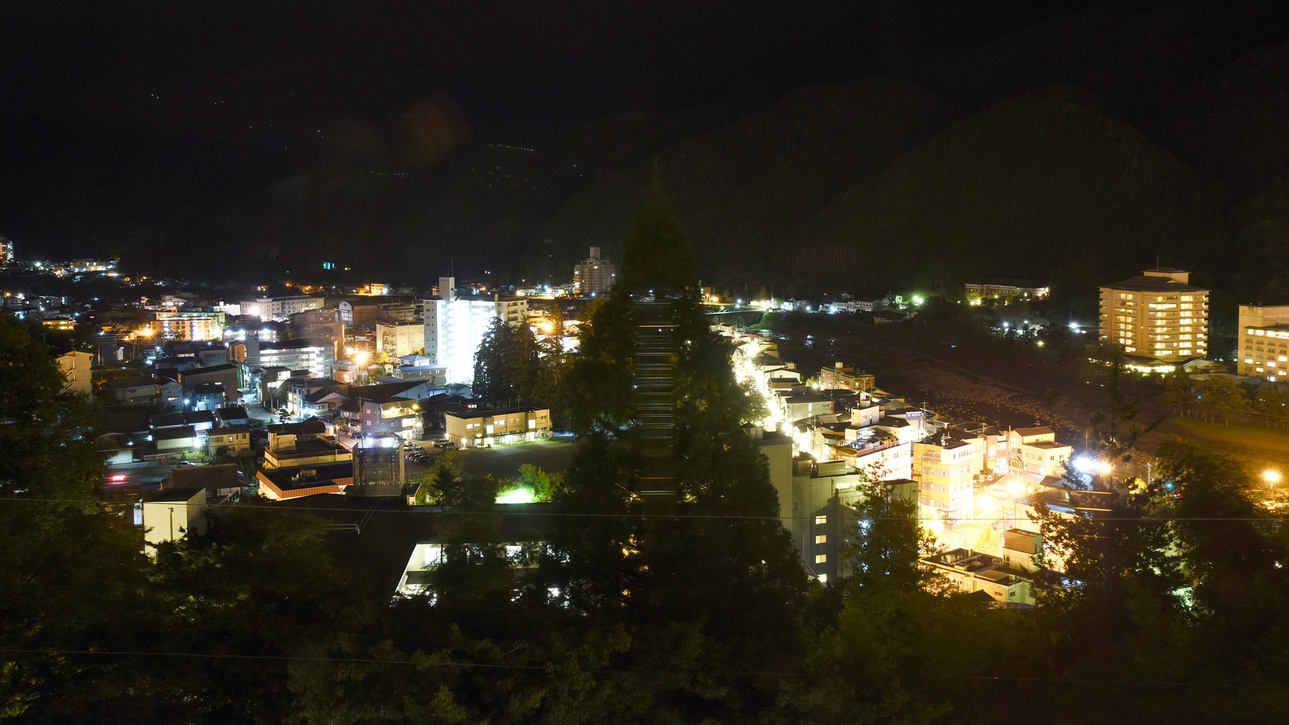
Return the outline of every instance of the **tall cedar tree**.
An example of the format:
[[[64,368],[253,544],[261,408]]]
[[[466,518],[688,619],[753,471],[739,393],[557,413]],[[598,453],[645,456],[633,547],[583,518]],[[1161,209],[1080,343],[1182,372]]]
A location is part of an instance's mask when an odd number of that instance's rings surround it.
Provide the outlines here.
[[[634,640],[623,660],[639,668],[667,661],[668,676],[651,678],[651,695],[659,717],[737,719],[760,711],[777,697],[777,680],[773,675],[739,676],[736,672],[779,672],[798,650],[796,614],[804,600],[806,580],[779,519],[777,501],[762,454],[740,426],[750,404],[732,374],[729,346],[710,330],[699,304],[693,252],[657,177],[646,193],[642,210],[624,244],[620,281],[583,331],[580,354],[569,383],[574,424],[584,435],[561,499],[568,512],[594,514],[555,535],[555,549],[572,605],[617,613]],[[643,522],[631,482],[639,465],[633,439],[632,294],[663,295],[672,300],[677,346],[674,370],[678,504],[675,515]]]

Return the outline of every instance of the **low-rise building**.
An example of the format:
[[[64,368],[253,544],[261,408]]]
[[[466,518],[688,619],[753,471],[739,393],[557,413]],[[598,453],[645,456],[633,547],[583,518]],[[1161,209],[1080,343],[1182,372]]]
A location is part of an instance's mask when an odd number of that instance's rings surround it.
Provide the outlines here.
[[[354,466],[352,460],[343,463],[260,470],[256,475],[259,495],[270,500],[286,500],[324,494],[342,494],[353,482]]]
[[[103,384],[102,390],[106,397],[115,404],[124,406],[145,407],[150,406],[156,403],[159,395],[159,386],[155,379],[148,377],[131,377],[109,380]]]
[[[215,428],[208,432],[207,439],[208,454],[218,456],[235,456],[252,450],[250,428],[245,425]]]
[[[967,593],[983,592],[1000,605],[1033,606],[1035,601],[1028,572],[1008,566],[998,557],[965,549],[959,548],[921,559],[919,563],[926,570],[941,576],[960,591]]]
[[[1037,300],[1046,299],[1050,294],[1050,288],[1035,281],[1022,279],[993,278],[975,282],[969,282],[964,285],[966,298],[973,303],[985,300],[995,300],[1009,302],[1015,300]]]
[[[518,407],[512,408],[485,410],[463,410],[445,411],[444,416],[447,439],[465,448],[514,443],[548,437],[552,434],[552,424],[549,408]]]
[[[203,534],[206,530],[205,510],[207,498],[205,488],[164,490],[141,504],[141,517],[146,545],[150,547],[149,553],[155,553],[155,548],[158,544],[181,539],[189,533]]]
[[[91,362],[93,357],[90,353],[74,350],[62,354],[57,357],[57,362],[66,382],[64,391],[90,395],[92,390]]]
[[[821,387],[826,388],[841,388],[850,390],[858,393],[872,390],[875,385],[875,376],[871,374],[860,371],[841,362],[836,362],[833,367],[827,367],[821,368],[818,380]]]
[[[302,438],[296,440],[292,446],[267,447],[264,452],[263,469],[268,470],[291,468],[298,468],[347,462],[354,460],[350,450],[337,442],[318,438]],[[277,442],[281,442],[280,437]]]
[[[1051,428],[1044,426],[1014,429],[1008,432],[1008,459],[1011,472],[1028,472],[1042,477],[1063,475],[1065,470],[1064,465],[1072,454],[1072,446],[1055,442],[1055,433]]]

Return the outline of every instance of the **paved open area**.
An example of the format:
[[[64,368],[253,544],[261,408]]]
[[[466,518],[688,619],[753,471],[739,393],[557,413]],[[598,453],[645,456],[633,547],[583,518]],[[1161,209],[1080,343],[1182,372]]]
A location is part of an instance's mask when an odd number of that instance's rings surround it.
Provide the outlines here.
[[[547,472],[562,473],[568,469],[575,448],[574,439],[569,435],[535,441],[496,446],[492,448],[459,450],[444,454],[433,448],[433,439],[414,442],[425,447],[435,458],[448,454],[460,463],[465,472],[478,475],[493,475],[502,480],[516,477],[521,465],[531,464]],[[428,470],[429,464],[408,464],[408,473],[412,474]]]

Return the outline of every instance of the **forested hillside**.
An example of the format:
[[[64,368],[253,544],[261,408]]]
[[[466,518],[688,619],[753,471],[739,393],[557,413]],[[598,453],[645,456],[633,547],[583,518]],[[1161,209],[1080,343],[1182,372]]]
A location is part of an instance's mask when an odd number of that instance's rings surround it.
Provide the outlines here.
[[[972,276],[1057,276],[1066,287],[1087,287],[1110,276],[1130,273],[1147,257],[1178,263],[1204,262],[1226,243],[1220,222],[1224,201],[1221,192],[1144,135],[1096,110],[1075,92],[1053,91],[1010,100],[965,119],[878,175],[853,188],[778,248],[778,263],[798,274],[811,275],[830,269],[849,276],[852,286],[875,289],[898,283],[950,289]]]
[[[737,270],[757,277],[770,272],[768,252],[792,229],[846,188],[872,175],[949,123],[953,114],[949,104],[921,88],[892,79],[872,78],[838,86],[809,88],[790,95],[769,108],[660,154],[658,162],[676,200],[678,214],[687,224],[699,250],[701,267],[709,274],[718,269],[727,277]],[[593,181],[561,209],[547,227],[545,237],[555,249],[565,252],[600,243],[611,257],[624,234],[649,171],[650,162],[646,160]]]

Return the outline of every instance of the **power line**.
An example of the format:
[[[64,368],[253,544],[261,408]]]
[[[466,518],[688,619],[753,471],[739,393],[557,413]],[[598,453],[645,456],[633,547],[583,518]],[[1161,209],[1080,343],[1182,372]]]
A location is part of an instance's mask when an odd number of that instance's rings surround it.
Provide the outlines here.
[[[446,510],[436,506],[414,507],[400,509],[306,506],[282,506],[270,505],[235,505],[224,510],[284,513],[328,512],[459,516],[496,516],[558,518],[596,518],[706,520],[772,520],[779,521],[808,520],[823,514],[808,514],[796,516],[741,515],[729,514],[668,514],[516,511],[500,508],[513,504],[497,504],[498,509],[482,511]],[[1164,523],[1181,522],[1250,522],[1271,523],[1289,521],[1289,516],[1279,515],[1234,517],[1093,516],[1071,517],[1067,520],[1087,523],[1108,522]],[[89,499],[0,497],[0,503],[30,502],[35,503],[96,505],[114,502]],[[1024,518],[1013,516],[977,516],[973,517],[953,517],[954,523],[1029,521]],[[935,522],[943,519],[924,516],[906,517],[900,516],[862,517],[870,521],[902,521]],[[120,502],[124,505],[135,502]]]
[[[188,651],[88,650],[45,648],[37,649],[2,648],[0,654],[143,657],[184,658],[211,660],[238,660],[382,665],[398,666],[512,670],[550,672],[554,665],[532,665],[509,663],[489,663],[434,659],[402,659],[200,652]],[[905,673],[901,676],[911,679],[934,680],[950,679],[987,682],[1019,682],[1061,684],[1184,687],[1223,687],[1265,689],[1281,689],[1289,686],[1280,683],[1214,682],[1112,678],[1082,678],[1030,676]],[[716,670],[722,674],[741,676],[770,676],[811,679],[858,673],[845,671],[824,673],[792,672],[761,670]],[[592,673],[625,673],[634,671],[628,668],[588,668]]]

